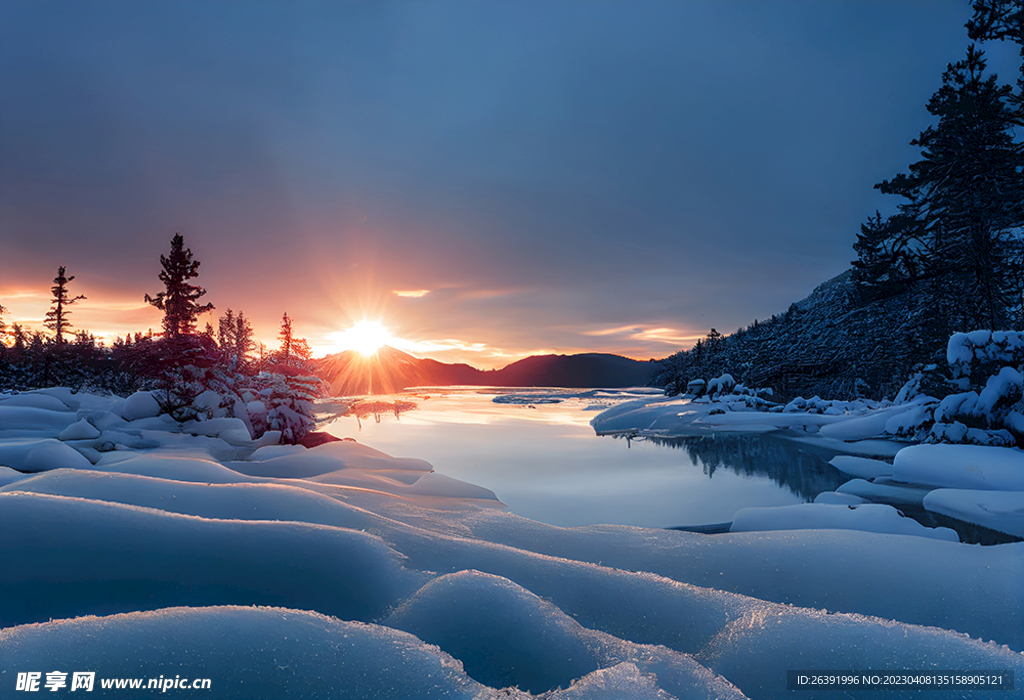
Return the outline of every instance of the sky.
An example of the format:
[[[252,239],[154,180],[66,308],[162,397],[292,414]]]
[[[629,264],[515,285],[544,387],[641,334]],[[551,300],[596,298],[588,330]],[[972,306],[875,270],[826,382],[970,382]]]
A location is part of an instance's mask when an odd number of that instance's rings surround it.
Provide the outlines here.
[[[748,1],[730,0],[326,2],[173,2],[0,0],[0,304],[9,310],[4,319],[40,328],[58,265],[75,277],[69,291],[88,296],[72,308],[71,323],[103,338],[160,327],[161,312],[142,301],[162,290],[159,259],[179,232],[200,263],[198,280],[217,309],[199,323],[241,310],[272,348],[283,312],[320,355],[340,348],[338,333],[362,320],[379,321],[412,354],[489,368],[535,353],[614,352],[641,359],[666,357],[715,328],[725,333],[780,312],[849,266],[859,225],[877,209],[891,212],[896,202],[872,189],[918,158],[909,141],[931,122],[925,106],[946,65],[963,57],[970,7],[965,0]],[[1012,50],[995,45],[992,62],[1006,82],[1013,80]]]

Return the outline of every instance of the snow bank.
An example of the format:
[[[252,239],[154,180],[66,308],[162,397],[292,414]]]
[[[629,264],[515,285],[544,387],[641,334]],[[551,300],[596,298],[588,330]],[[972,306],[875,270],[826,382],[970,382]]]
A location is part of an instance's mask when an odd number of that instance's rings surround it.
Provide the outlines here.
[[[866,479],[871,479],[892,474],[892,464],[879,460],[862,457],[846,455],[839,455],[830,460],[829,464],[846,474]]]
[[[159,404],[150,391],[135,392],[125,400],[121,408],[121,413],[125,420],[131,421],[160,415],[161,410]]]
[[[10,484],[23,479],[27,478],[27,475],[23,473],[4,466],[0,466],[0,487]]]
[[[62,468],[91,468],[91,463],[76,450],[55,439],[20,438],[14,439],[0,440],[0,464],[22,472],[37,472]]]
[[[96,670],[99,677],[210,677],[216,697],[533,697],[522,690],[496,688],[507,683],[557,698],[778,698],[787,668],[973,668],[1024,671],[1024,657],[998,644],[1024,650],[1024,543],[979,548],[935,538],[847,528],[905,529],[904,520],[882,506],[805,505],[816,529],[827,519],[846,529],[763,530],[715,535],[624,527],[558,528],[512,516],[486,490],[435,474],[423,460],[394,458],[353,441],[310,448],[261,447],[222,440],[231,427],[210,422],[210,435],[190,436],[156,415],[123,422],[112,403],[82,395],[65,412],[23,405],[9,410],[66,417],[59,431],[30,438],[0,437],[0,462],[17,469],[43,465],[31,476],[0,469],[0,608],[0,670]],[[618,415],[637,410],[655,422],[722,420],[743,410],[716,414],[679,402],[648,399]],[[845,418],[839,414],[763,414],[773,429],[819,427]],[[61,442],[51,437],[85,419],[101,436]],[[160,447],[100,450],[113,433]],[[975,501],[979,508],[1017,518],[1019,502]],[[738,530],[746,518],[795,522],[791,512],[777,508],[773,514],[738,515]],[[947,466],[965,453],[937,452]],[[93,466],[77,449],[95,456]]]
[[[1020,537],[1024,537],[1024,491],[1006,491],[947,489],[936,489],[923,498],[923,505],[928,510]]]
[[[892,475],[894,479],[904,482],[959,489],[974,489],[1024,491],[1024,453],[1019,450],[986,446],[964,445],[926,444],[912,446],[901,450],[895,457]]]
[[[343,469],[360,469],[364,470],[395,469],[428,472],[434,468],[425,460],[396,458],[357,442],[344,440],[326,443],[310,449],[282,449],[273,446],[262,448],[256,452],[256,461],[235,462],[230,464],[232,468],[252,476],[287,478],[308,478],[323,475]]]
[[[169,693],[203,695],[229,700],[294,697],[362,700],[379,697],[437,699],[482,698],[490,695],[483,686],[464,675],[459,661],[406,633],[378,625],[343,621],[313,612],[273,608],[218,607],[176,608],[103,617],[90,617],[0,630],[0,653],[6,670],[96,670],[95,688],[87,697],[126,697],[126,690],[101,690],[101,678],[209,678],[210,690],[173,690]],[[145,695],[159,695],[159,691],[147,690]]]
[[[66,407],[62,410],[55,410],[31,406],[10,406],[5,402],[0,402],[0,438],[10,431],[29,430],[47,434],[48,437],[52,437],[72,424],[76,422],[76,415],[67,411]]]
[[[751,698],[781,698],[795,694],[786,690],[787,670],[815,669],[826,670],[882,669],[888,670],[1015,669],[1024,668],[1024,660],[1019,654],[1008,654],[996,647],[972,644],[967,638],[928,628],[903,626],[880,620],[853,616],[830,616],[818,611],[799,610],[794,612],[756,610],[729,624],[696,658],[713,670],[729,678]],[[906,698],[909,693],[906,687],[852,691],[841,687],[834,690],[815,689],[809,697],[826,698],[870,697],[875,698]],[[930,688],[921,693],[923,698],[959,698],[976,696],[962,690]],[[757,670],[765,666],[778,670],[773,674],[764,674]],[[993,697],[991,690],[976,697]]]
[[[3,542],[3,568],[0,572],[0,625],[7,626],[47,619],[182,606],[271,604],[319,611],[348,619],[369,621],[381,615],[387,606],[416,588],[424,576],[401,567],[401,556],[377,537],[355,530],[292,522],[212,520],[93,500],[8,491],[0,494],[0,531],[20,534]]]
[[[470,677],[492,687],[516,686],[536,694],[569,685],[587,675],[628,662],[633,680],[646,677],[652,689],[660,688],[676,697],[740,698],[744,696],[727,681],[708,672],[690,656],[662,647],[632,644],[605,633],[587,629],[546,600],[504,578],[471,570],[439,577],[422,588],[381,622],[386,625],[408,631],[460,659]],[[592,677],[583,683],[596,686],[600,677]],[[448,614],[457,608],[458,616]]]
[[[99,471],[114,472],[181,481],[201,482],[215,484],[246,482],[253,479],[228,468],[212,459],[205,450],[192,452],[182,450],[158,449],[139,452],[125,450],[104,454],[98,462],[85,468]]]
[[[893,507],[880,504],[850,505],[812,503],[789,506],[741,509],[737,512],[730,528],[730,532],[812,529],[842,529],[925,537],[960,542],[956,532],[948,528],[928,528],[914,520],[903,516]]]
[[[878,503],[901,506],[902,505],[910,505],[921,506],[924,498],[930,491],[930,487],[916,487],[896,482],[886,477],[880,477],[870,482],[863,479],[854,479],[843,484],[836,489],[838,493],[852,495]]]
[[[100,436],[100,431],[87,420],[83,418],[76,423],[70,425],[58,434],[57,439],[62,441],[77,440],[86,440],[96,438]]]

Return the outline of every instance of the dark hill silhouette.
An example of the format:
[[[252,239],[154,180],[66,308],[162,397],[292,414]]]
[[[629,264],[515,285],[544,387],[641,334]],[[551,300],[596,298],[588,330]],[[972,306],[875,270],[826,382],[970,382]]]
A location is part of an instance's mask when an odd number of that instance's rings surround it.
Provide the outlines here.
[[[346,351],[317,360],[315,366],[318,375],[328,383],[332,395],[344,396],[392,393],[411,386],[548,386],[572,388],[611,388],[647,385],[650,381],[655,365],[611,354],[599,353],[531,356],[498,370],[480,370],[465,364],[449,364],[430,359],[420,359],[385,345],[373,356],[367,357],[353,351]]]

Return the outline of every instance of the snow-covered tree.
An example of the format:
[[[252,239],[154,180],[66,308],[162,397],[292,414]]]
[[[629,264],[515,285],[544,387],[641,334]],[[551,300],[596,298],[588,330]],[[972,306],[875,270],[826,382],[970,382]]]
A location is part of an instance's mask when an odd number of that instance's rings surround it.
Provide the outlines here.
[[[158,278],[165,284],[165,291],[159,293],[154,297],[145,294],[145,301],[166,313],[163,322],[164,336],[170,338],[193,333],[198,315],[214,309],[213,303],[199,304],[197,300],[206,294],[206,290],[199,286],[191,284],[189,280],[197,277],[200,262],[194,259],[190,249],[184,248],[183,237],[179,234],[175,234],[171,241],[171,250],[169,255],[160,257],[162,269]]]
[[[58,346],[63,344],[64,340],[63,335],[70,330],[71,324],[68,317],[70,313],[67,307],[86,298],[83,294],[73,297],[68,294],[67,284],[74,280],[74,276],[66,276],[66,266],[59,266],[51,291],[52,295],[51,308],[46,314],[44,325],[55,333],[55,341]]]
[[[249,366],[250,356],[256,345],[254,338],[254,332],[252,326],[240,310],[235,319],[235,325],[233,355],[236,371],[243,371]]]
[[[236,323],[234,313],[232,309],[228,308],[218,321],[217,343],[223,352],[227,352],[234,347],[235,343]]]
[[[292,322],[286,311],[282,317],[281,325],[278,337],[281,342],[280,352],[282,361],[285,365],[289,364],[292,354],[293,335]]]

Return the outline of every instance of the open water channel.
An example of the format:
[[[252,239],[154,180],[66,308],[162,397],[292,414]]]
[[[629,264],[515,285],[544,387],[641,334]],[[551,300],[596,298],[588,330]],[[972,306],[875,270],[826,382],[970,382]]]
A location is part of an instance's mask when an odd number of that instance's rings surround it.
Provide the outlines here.
[[[397,457],[416,457],[429,461],[439,473],[489,488],[515,514],[557,526],[616,524],[650,527],[698,527],[731,522],[736,511],[744,507],[787,505],[811,501],[819,492],[832,490],[849,479],[826,463],[832,455],[787,441],[763,436],[722,436],[700,439],[630,440],[597,436],[588,422],[610,403],[641,396],[622,391],[515,390],[477,387],[456,389],[415,389],[399,395],[364,397],[362,415],[339,418],[322,429],[338,437],[348,437]],[[399,413],[390,408],[398,401]]]

